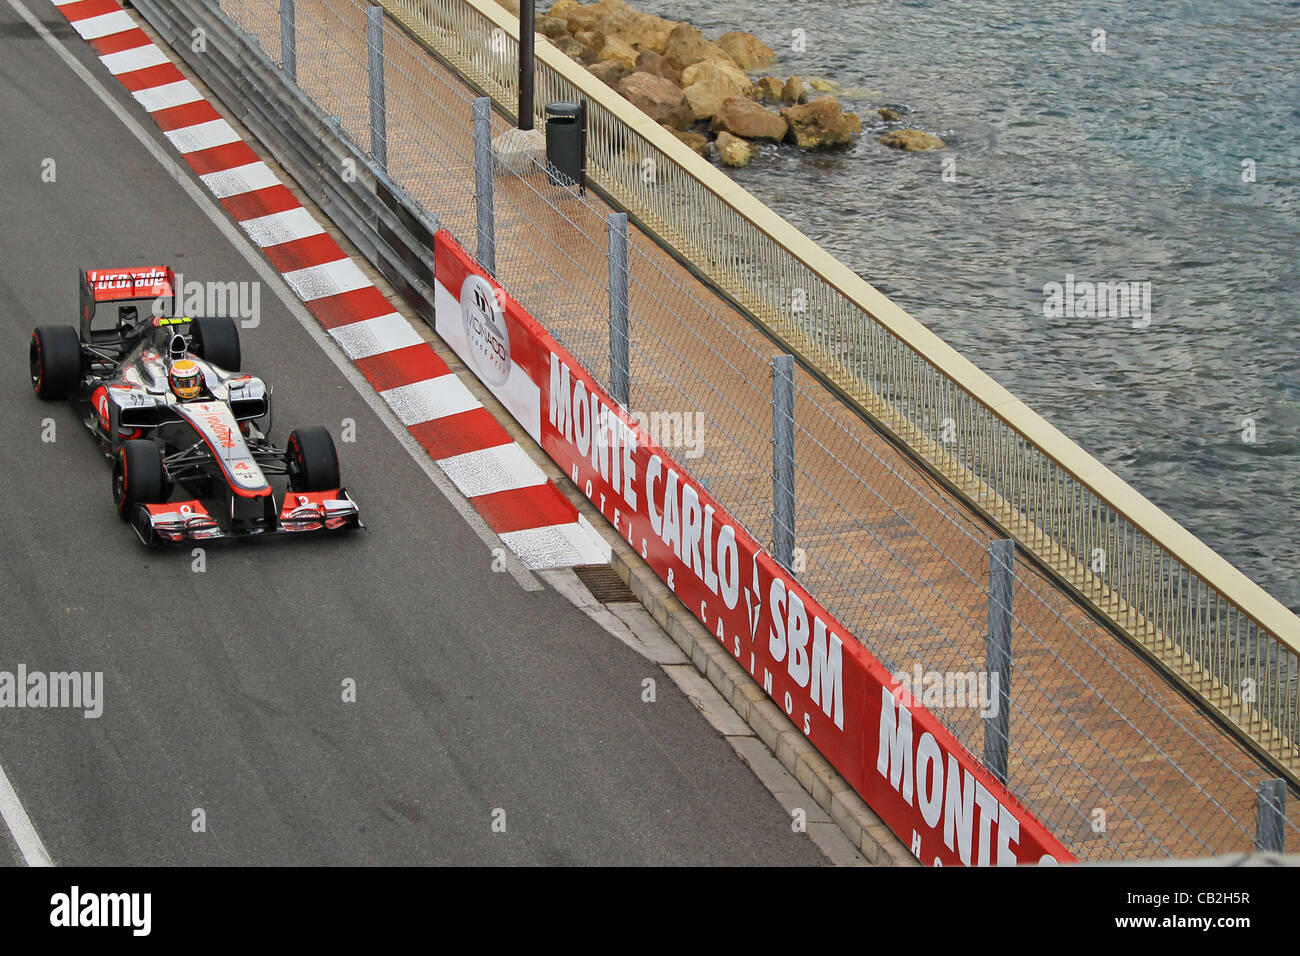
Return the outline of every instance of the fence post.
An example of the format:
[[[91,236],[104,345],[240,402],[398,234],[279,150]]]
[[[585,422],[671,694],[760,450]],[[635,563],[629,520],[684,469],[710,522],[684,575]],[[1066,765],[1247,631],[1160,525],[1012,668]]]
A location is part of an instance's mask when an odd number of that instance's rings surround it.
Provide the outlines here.
[[[794,426],[794,361],[792,355],[784,354],[771,359],[773,385],[773,525],[775,558],[786,570],[793,570],[795,538]]]
[[[379,6],[370,6],[366,8],[368,60],[370,95],[370,129],[372,157],[380,169],[387,173],[387,145],[383,40],[384,10]]]
[[[1286,787],[1285,781],[1279,777],[1260,782],[1257,789],[1257,828],[1255,846],[1260,852],[1283,853],[1285,841],[1284,823],[1285,819]]]
[[[994,712],[985,718],[984,737],[984,762],[988,769],[1005,785],[1008,779],[1010,696],[1012,593],[1015,546],[1012,540],[994,540],[989,546],[988,631],[986,661],[988,680],[997,696]]]
[[[480,97],[473,101],[477,230],[477,260],[491,275],[496,276],[493,199],[493,166],[490,117],[491,103],[489,97]]]
[[[292,80],[297,81],[296,60],[296,28],[294,0],[280,0],[281,40],[281,51],[282,67],[284,71]]]
[[[626,409],[630,403],[629,309],[628,232],[628,218],[626,213],[610,213],[608,220],[608,251],[610,334],[610,385],[612,398]]]

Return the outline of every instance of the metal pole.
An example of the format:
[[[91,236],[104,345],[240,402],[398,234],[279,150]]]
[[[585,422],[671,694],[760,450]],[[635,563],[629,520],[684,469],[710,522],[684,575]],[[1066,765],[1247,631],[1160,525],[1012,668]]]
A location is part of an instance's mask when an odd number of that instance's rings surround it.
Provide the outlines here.
[[[585,196],[586,180],[588,125],[588,114],[587,101],[584,97],[579,103],[580,143],[580,154],[578,186],[580,196]]]
[[[519,7],[519,77],[518,128],[522,130],[530,130],[534,129],[535,23],[535,0],[521,0]]]
[[[1009,742],[1012,596],[1015,550],[1012,540],[996,540],[990,543],[989,552],[990,557],[988,599],[988,639],[986,655],[986,671],[997,696],[994,712],[985,717],[984,740],[984,763],[1004,785],[1008,778]]]
[[[773,383],[773,509],[774,557],[787,570],[792,570],[795,541],[794,448],[794,391],[793,384],[794,358],[787,354],[773,358],[771,364]]]
[[[629,316],[628,218],[626,213],[611,213],[608,218],[608,256],[610,332],[610,380],[612,398],[626,409],[630,403]]]
[[[294,0],[280,0],[281,40],[282,69],[295,83],[297,79],[296,60],[296,29]]]
[[[493,200],[493,166],[490,117],[491,103],[489,97],[480,97],[473,101],[477,227],[477,260],[492,275],[496,275]]]
[[[1286,788],[1285,781],[1279,777],[1262,781],[1257,787],[1257,830],[1255,844],[1259,852],[1283,853],[1285,842],[1284,824],[1285,820]]]
[[[387,143],[383,41],[383,8],[379,6],[369,6],[366,11],[368,58],[370,85],[370,129],[372,157],[381,170],[387,172]]]

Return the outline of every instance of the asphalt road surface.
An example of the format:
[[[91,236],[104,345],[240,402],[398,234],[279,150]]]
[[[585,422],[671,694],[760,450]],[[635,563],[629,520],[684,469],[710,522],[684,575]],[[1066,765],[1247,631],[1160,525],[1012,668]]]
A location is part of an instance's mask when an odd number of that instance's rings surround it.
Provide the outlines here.
[[[274,385],[277,440],[299,425],[355,423],[355,443],[339,444],[345,484],[360,502],[369,530],[351,535],[213,545],[200,572],[188,549],[157,552],[144,549],[112,509],[109,467],[69,405],[40,403],[27,382],[27,343],[33,325],[76,321],[76,268],[170,263],[188,279],[255,282],[258,276],[182,190],[6,3],[0,2],[0,400],[0,570],[0,671],[103,671],[103,714],[90,720],[77,710],[0,708],[0,763],[57,864],[814,864],[825,860],[731,749],[657,667],[637,657],[551,590],[526,593],[509,574],[491,572],[492,555],[272,291],[262,289],[260,326],[242,333],[246,368]],[[40,0],[29,6],[94,75],[110,80],[92,53],[51,6]],[[105,85],[141,119],[146,114],[111,80]],[[657,679],[657,702],[641,703],[642,680]],[[356,681],[356,702],[344,702],[344,680]],[[16,855],[6,832],[0,850]]]

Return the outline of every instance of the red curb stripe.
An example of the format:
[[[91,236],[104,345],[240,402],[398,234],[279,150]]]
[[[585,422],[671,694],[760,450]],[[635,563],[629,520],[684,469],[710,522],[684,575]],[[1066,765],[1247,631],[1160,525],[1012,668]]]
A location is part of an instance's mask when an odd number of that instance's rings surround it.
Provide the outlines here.
[[[408,430],[435,461],[474,451],[512,443],[510,435],[487,409],[481,407],[410,426]]]
[[[376,287],[372,285],[363,288],[313,300],[306,305],[327,330],[354,322],[389,314],[396,310]]]
[[[300,207],[300,203],[283,184],[273,186],[238,194],[219,200],[236,220],[240,222]]]
[[[98,55],[103,56],[142,46],[148,45],[152,42],[142,29],[135,28],[89,41],[92,47]]]
[[[186,79],[174,63],[169,62],[150,67],[119,74],[115,77],[128,91],[132,92],[180,81]]]
[[[493,531],[499,534],[553,525],[574,523],[577,519],[577,509],[552,482],[543,485],[502,491],[470,498],[471,502]]]
[[[79,2],[68,4],[60,8],[60,12],[71,22],[75,22],[97,16],[115,12],[123,8],[115,0],[79,0]]]
[[[158,127],[164,132],[180,129],[186,127],[221,119],[219,112],[205,99],[155,111],[151,114]]]
[[[448,374],[450,369],[426,342],[360,359],[355,360],[356,367],[378,392]],[[445,422],[448,418],[439,420]]]
[[[271,246],[264,247],[263,251],[276,269],[282,273],[338,260],[344,254],[332,237],[325,233],[315,235]]]
[[[243,140],[182,155],[197,175],[203,175],[257,162],[261,159]]]

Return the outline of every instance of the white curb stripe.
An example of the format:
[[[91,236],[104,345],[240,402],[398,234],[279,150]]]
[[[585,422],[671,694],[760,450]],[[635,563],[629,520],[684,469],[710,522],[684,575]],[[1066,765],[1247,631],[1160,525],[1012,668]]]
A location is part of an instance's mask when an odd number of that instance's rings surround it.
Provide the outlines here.
[[[93,40],[134,29],[138,26],[125,10],[119,10],[113,12],[76,21],[72,21],[72,25],[84,40]]]
[[[219,199],[252,191],[279,185],[280,181],[272,170],[262,160],[253,163],[205,174],[200,177],[207,188]]]
[[[503,533],[499,536],[505,545],[523,560],[526,566],[533,570],[591,564],[607,564],[611,558],[608,544],[603,549],[598,547],[591,535],[576,522],[567,523]]]
[[[132,95],[148,112],[152,112],[203,100],[203,96],[189,80],[181,80],[136,91]]]
[[[243,220],[240,224],[256,244],[263,248],[324,233],[324,229],[304,207],[298,207],[264,216]]]
[[[283,278],[304,302],[372,286],[369,280],[350,257],[283,273]]]
[[[518,444],[512,442],[439,460],[438,464],[462,493],[469,497],[533,486],[546,483],[546,476]]]
[[[356,360],[424,343],[417,331],[397,312],[387,315],[339,326],[330,330],[330,334],[351,359]]]
[[[152,42],[145,45],[102,56],[101,61],[114,76],[146,68],[169,63],[168,57]]]
[[[180,153],[185,154],[241,141],[241,136],[225,119],[218,119],[164,132]]]
[[[434,378],[382,391],[380,395],[404,425],[409,426],[429,421],[481,407],[481,404],[455,374],[448,373]]]

